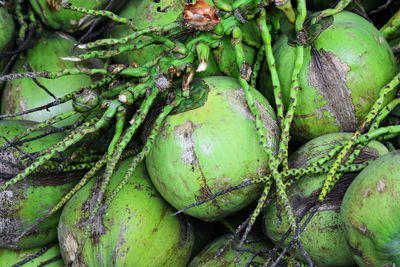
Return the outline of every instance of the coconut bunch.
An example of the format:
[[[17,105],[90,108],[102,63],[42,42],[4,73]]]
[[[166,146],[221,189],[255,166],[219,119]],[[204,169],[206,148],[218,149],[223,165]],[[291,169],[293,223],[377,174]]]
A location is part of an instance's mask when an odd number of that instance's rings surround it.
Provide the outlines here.
[[[2,90],[0,125],[0,248],[1,265],[100,266],[273,266],[300,265],[335,266],[399,264],[396,186],[399,128],[397,90],[400,79],[398,64],[400,12],[398,4],[342,0],[338,2],[308,1],[197,0],[192,2],[163,0],[157,1],[28,1],[0,2],[0,86]],[[382,216],[368,216],[374,213],[382,207]],[[384,15],[392,19],[383,21],[376,14]]]

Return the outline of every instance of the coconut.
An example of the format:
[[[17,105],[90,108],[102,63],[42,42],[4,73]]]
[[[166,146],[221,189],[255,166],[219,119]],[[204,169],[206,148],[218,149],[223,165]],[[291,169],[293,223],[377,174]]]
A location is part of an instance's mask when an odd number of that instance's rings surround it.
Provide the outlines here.
[[[144,164],[140,164],[109,206],[102,206],[103,213],[99,213],[95,218],[90,236],[84,245],[82,252],[79,257],[77,266],[185,266],[189,260],[190,255],[194,240],[194,236],[191,226],[183,216],[173,217],[169,215],[174,212],[171,206],[160,197],[149,180]],[[72,264],[83,236],[89,221],[89,212],[95,203],[101,179],[94,178],[70,199],[64,208],[58,229],[58,235],[62,256],[66,264]],[[117,168],[111,179],[110,184],[105,194],[106,198],[110,197],[113,190],[124,177],[132,158],[129,158],[118,163]]]
[[[319,208],[303,232],[300,236],[306,251],[317,266],[353,266],[354,262],[344,237],[344,230],[340,213],[340,208],[343,196],[348,186],[357,174],[349,172],[343,175],[337,184],[324,202]],[[346,142],[351,139],[352,133],[335,133],[318,137],[308,142],[299,149],[290,157],[289,162],[291,168],[299,168],[308,166],[322,157],[335,145]],[[319,194],[323,184],[326,178],[326,174],[305,175],[297,182],[287,189],[287,193],[296,216],[299,216],[307,206],[313,202]],[[278,242],[290,227],[286,215],[274,201],[266,207],[264,218],[266,233],[274,242]],[[368,159],[375,158],[388,152],[387,147],[376,141],[371,141],[361,152],[359,156],[355,159],[354,163],[361,163]],[[328,167],[332,165],[333,159],[322,165]],[[299,259],[303,259],[299,251],[296,256]],[[283,221],[279,225],[279,218],[278,213]],[[285,245],[292,239],[290,237],[286,240]],[[303,222],[307,217],[306,215]]]
[[[79,173],[58,173],[42,175],[32,175],[0,192],[0,248],[28,249],[42,246],[55,240],[57,236],[56,228],[61,211],[51,216],[25,236],[19,240],[16,239],[22,232],[34,224],[48,212],[75,185],[80,177]],[[20,151],[24,151],[33,154],[41,151],[55,144],[64,137],[64,133],[56,133],[30,141],[18,146],[20,150],[12,146],[6,149],[0,149],[0,186],[4,185],[8,180],[20,172],[31,163],[31,158],[25,159],[26,155]],[[16,135],[22,133],[28,128],[38,123],[27,121],[0,121],[0,135],[10,140]],[[49,127],[31,134],[26,138],[32,138],[47,132],[53,128]],[[6,145],[6,141],[2,138],[0,141],[0,146]]]
[[[70,55],[70,52],[75,42],[74,38],[68,35],[59,32],[53,33],[46,32],[34,47],[26,51],[26,57],[21,56],[14,65],[13,73],[29,72],[24,66],[24,62],[27,61],[31,67],[33,71],[59,71],[72,68],[85,67],[91,66],[86,62],[74,62],[61,60],[61,57]],[[54,101],[53,97],[48,94],[31,79],[20,79],[7,82],[2,94],[1,109],[2,114],[15,113],[37,107],[48,103]],[[92,81],[89,76],[83,74],[81,75],[72,75],[54,79],[37,78],[37,80],[51,92],[56,96],[59,97],[85,86],[89,85]],[[43,110],[33,113],[26,114],[21,116],[24,120],[40,121],[40,122],[73,109],[71,101],[66,103],[52,107],[47,110]],[[77,115],[73,118],[57,124],[55,126],[64,126],[70,124],[77,119]]]
[[[292,136],[301,141],[305,141],[327,133],[342,132],[353,132],[360,126],[371,107],[377,98],[381,88],[389,82],[397,72],[396,61],[390,48],[383,36],[373,25],[363,18],[351,12],[343,11],[325,20],[327,28],[310,44],[304,48],[304,62],[299,74],[299,81],[298,100],[291,129]],[[276,62],[276,66],[281,84],[283,104],[287,107],[291,101],[290,97],[291,75],[296,57],[296,48],[288,44],[288,35],[284,35],[272,46]],[[272,87],[266,62],[261,72],[260,83],[260,90],[272,100]],[[388,94],[383,104],[394,98],[395,90],[392,94]],[[329,25],[330,19],[334,22]]]
[[[243,89],[239,85],[236,79],[216,76],[197,80],[193,82],[191,91],[196,87],[208,90],[207,98],[203,106],[168,116],[146,159],[146,163],[153,183],[162,196],[176,209],[180,209],[191,204],[208,198],[215,193],[241,183],[268,174],[268,157],[259,143],[254,124],[255,119],[248,107]],[[259,184],[247,187],[219,197],[202,205],[186,210],[185,213],[200,219],[208,221],[215,221],[227,216],[246,206],[258,197],[261,192],[263,185]],[[279,131],[274,112],[266,99],[255,90],[251,92],[262,115],[263,125],[267,130],[266,140],[268,148],[275,152]]]
[[[27,250],[20,250],[0,249],[0,266],[13,266],[16,264],[22,264],[20,262],[27,261],[23,265],[16,265],[21,266],[27,267],[32,266],[40,266],[46,262],[49,262],[44,266],[49,267],[63,267],[64,263],[60,257],[60,249],[58,243],[56,243],[46,250],[44,253],[37,257],[34,256],[42,251],[43,248],[40,247]],[[29,258],[34,257],[32,260],[25,261]]]
[[[346,241],[351,249],[352,255],[359,266],[400,266],[400,227],[399,223],[400,213],[398,204],[400,201],[400,185],[398,180],[400,176],[400,150],[396,150],[381,157],[362,170],[349,187],[344,197],[341,209],[341,213],[344,224]]]

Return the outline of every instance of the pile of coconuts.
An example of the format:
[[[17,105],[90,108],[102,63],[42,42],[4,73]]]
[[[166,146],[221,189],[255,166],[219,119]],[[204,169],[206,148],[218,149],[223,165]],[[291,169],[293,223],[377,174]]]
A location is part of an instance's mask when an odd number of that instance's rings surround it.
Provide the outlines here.
[[[400,4],[395,1],[301,0],[296,1],[210,0],[113,0],[109,1],[55,0],[3,0],[0,6],[0,266],[305,266],[400,266],[400,90]]]

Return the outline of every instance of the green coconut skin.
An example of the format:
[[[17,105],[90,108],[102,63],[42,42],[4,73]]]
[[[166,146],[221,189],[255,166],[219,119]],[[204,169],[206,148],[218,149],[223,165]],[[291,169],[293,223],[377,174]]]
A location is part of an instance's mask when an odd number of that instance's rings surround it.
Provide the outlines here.
[[[324,31],[320,35],[313,43],[320,56],[311,55],[311,46],[304,48],[304,62],[299,75],[299,83],[298,100],[291,130],[292,137],[302,141],[307,141],[324,134],[338,132],[353,132],[361,123],[376,99],[381,88],[388,83],[397,72],[396,62],[390,47],[377,29],[370,23],[363,18],[351,12],[344,11],[335,15],[333,24]],[[282,98],[285,106],[289,105],[291,76],[296,56],[296,48],[287,44],[287,36],[283,35],[274,45],[273,50],[276,61],[276,65],[282,88]],[[266,64],[264,62],[260,83],[262,93],[272,99],[272,88]],[[385,103],[394,97],[394,92],[386,97]],[[322,70],[317,66],[321,65]]]
[[[0,8],[0,52],[6,51],[10,49],[11,49],[14,40],[15,34],[15,25],[11,15],[7,12],[5,8],[1,7]],[[2,59],[0,59],[0,73],[2,72],[6,62]],[[2,87],[2,83],[0,83],[0,90]]]
[[[72,32],[84,30],[86,28],[94,21],[94,17],[86,15],[82,13],[69,10],[65,9],[61,6],[61,0],[28,0],[36,13],[45,24],[56,30],[60,30],[68,32]],[[106,0],[87,1],[81,0],[69,0],[68,2],[76,6],[92,9],[101,9],[109,2]],[[120,6],[125,0],[117,0],[114,6]]]
[[[185,266],[189,260],[191,251],[194,241],[194,234],[191,228],[188,236],[188,225],[183,217],[171,217],[170,214],[174,212],[173,208],[161,198],[151,183],[144,164],[140,164],[136,169],[131,177],[106,210],[101,219],[96,220],[93,226],[92,237],[87,240],[80,256],[78,266]],[[64,207],[58,228],[58,235],[63,259],[66,264],[72,263],[79,243],[86,229],[87,221],[87,207],[93,205],[94,198],[92,192],[98,188],[94,186],[96,178],[87,183]],[[106,198],[110,197],[112,191],[123,178],[132,159],[131,157],[120,162],[105,194]]]
[[[131,19],[132,23],[140,30],[150,26],[155,27],[166,25],[173,22],[183,13],[185,1],[183,0],[162,0],[158,1],[138,0],[133,1],[128,1],[119,14],[120,16]],[[160,55],[165,49],[162,45],[157,44],[153,44],[138,50],[126,52],[113,58],[117,63],[128,64],[135,62],[139,64],[143,64]],[[112,29],[109,37],[116,38],[120,38],[134,32],[124,25],[117,25]],[[147,40],[145,36],[144,36],[137,40]],[[166,12],[162,12],[157,10],[163,10],[166,9]]]
[[[20,250],[0,249],[0,266],[12,266],[15,264],[19,263],[25,259],[38,253],[42,248],[38,247],[40,248],[35,248],[27,250]],[[20,266],[27,267],[34,267],[38,266],[42,263],[51,259],[59,255],[60,255],[60,249],[58,243],[56,243],[48,249],[45,253],[38,257]],[[44,266],[48,267],[61,267],[65,266],[61,258]]]
[[[400,185],[398,181],[400,174],[400,150],[396,150],[385,155],[376,160],[363,170],[359,174],[349,187],[344,197],[341,209],[341,213],[346,231],[345,234],[348,244],[351,248],[355,260],[359,266],[400,266],[400,228],[399,223],[400,213],[398,204],[400,201]]]
[[[85,62],[74,62],[61,60],[61,57],[70,56],[71,49],[76,41],[71,36],[58,32],[52,33],[46,32],[35,46],[27,51],[25,57],[20,57],[15,64],[12,73],[23,73],[27,71],[23,65],[27,60],[34,71],[59,71],[70,68],[89,67],[89,63]],[[42,89],[34,83],[33,79],[19,79],[13,81],[7,82],[2,94],[1,105],[1,114],[15,113],[43,105],[55,100]],[[71,75],[55,79],[50,79],[38,78],[37,80],[56,96],[60,97],[75,90],[88,85],[92,82],[89,76],[85,75]],[[72,101],[52,107],[47,110],[42,110],[37,112],[21,115],[22,119],[36,121],[40,122],[65,112],[73,110]],[[58,127],[68,125],[76,120],[77,116],[55,125]]]
[[[17,236],[30,226],[35,223],[42,217],[76,184],[80,177],[78,173],[64,173],[62,174],[36,175],[27,178],[4,191],[0,192],[0,248],[25,249],[40,247],[53,241],[57,238],[57,226],[61,211],[49,217],[35,229],[36,231],[22,238],[19,242],[15,240]],[[21,171],[17,168],[3,162],[9,162],[20,165],[25,163],[19,157],[25,156],[15,149],[8,149],[1,151],[0,156],[3,160],[0,164],[0,172],[2,176],[7,174],[10,178]],[[10,140],[16,135],[23,132],[29,127],[36,125],[36,122],[26,121],[16,121],[0,121],[0,135],[5,137]],[[29,153],[38,152],[57,143],[64,135],[63,133],[58,133],[25,143],[20,148]],[[46,129],[30,135],[26,138],[31,138],[44,133],[49,129]],[[4,184],[9,179],[0,178],[0,185]],[[5,141],[1,138],[0,146],[4,145]]]
[[[162,196],[176,209],[180,209],[195,202],[208,198],[210,195],[253,178],[263,176],[268,172],[267,165],[268,158],[259,143],[254,126],[254,118],[248,108],[243,90],[235,79],[227,77],[211,77],[200,80],[203,85],[209,88],[208,97],[203,107],[168,116],[146,159],[147,167],[153,183]],[[247,187],[222,196],[217,199],[185,211],[185,213],[200,219],[208,221],[214,221],[227,216],[244,207],[257,198],[261,192],[262,184]],[[252,91],[263,117],[264,126],[267,130],[267,137],[269,147],[274,151],[279,130],[275,120],[275,115],[267,100],[256,91]]]
[[[216,259],[214,258],[216,254],[226,243],[231,236],[230,234],[226,234],[216,239],[211,242],[190,262],[189,267],[195,267],[199,266],[206,267],[234,267],[239,266],[238,260],[234,249],[232,249],[232,246],[228,246],[222,255]],[[265,239],[264,240],[255,242],[247,243],[243,243],[242,249],[247,249],[255,251],[268,250],[273,248],[273,245]],[[253,254],[246,251],[238,251],[240,258],[241,266],[245,266],[251,258]],[[266,260],[260,256],[256,256],[252,262],[252,266],[262,266]],[[249,235],[248,240],[257,240],[260,238],[253,235]],[[232,244],[236,247],[240,244],[236,239]]]
[[[326,202],[316,213],[304,231],[301,235],[304,247],[313,261],[318,266],[354,266],[355,264],[350,250],[345,241],[344,230],[340,213],[340,205],[344,192],[354,176],[343,176],[342,179],[329,196]],[[308,142],[295,152],[289,159],[289,163],[292,168],[306,167],[325,155],[333,145],[346,142],[351,139],[352,133],[334,133],[318,137]],[[315,200],[326,178],[326,174],[320,175],[308,175],[303,177],[289,188],[287,192],[296,215],[298,216],[309,202]],[[267,236],[271,238],[274,242],[278,242],[286,232],[289,227],[287,216],[281,211],[282,222],[280,227],[278,227],[277,208],[276,203],[271,203],[266,208],[264,214],[264,221]],[[375,141],[371,141],[361,154],[376,158],[388,152],[387,148],[379,142]],[[297,253],[296,258],[304,261],[300,253]],[[333,161],[329,161],[323,166],[330,166]],[[290,238],[288,238],[285,244],[286,245]]]

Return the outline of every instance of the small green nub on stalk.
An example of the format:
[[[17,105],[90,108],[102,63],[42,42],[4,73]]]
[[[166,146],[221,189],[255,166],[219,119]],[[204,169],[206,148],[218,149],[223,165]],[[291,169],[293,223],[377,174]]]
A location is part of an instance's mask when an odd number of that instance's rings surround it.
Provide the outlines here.
[[[100,101],[98,94],[93,90],[90,90],[85,88],[83,91],[78,94],[73,95],[73,106],[74,110],[80,113],[83,113],[88,112],[92,110],[97,107]]]

